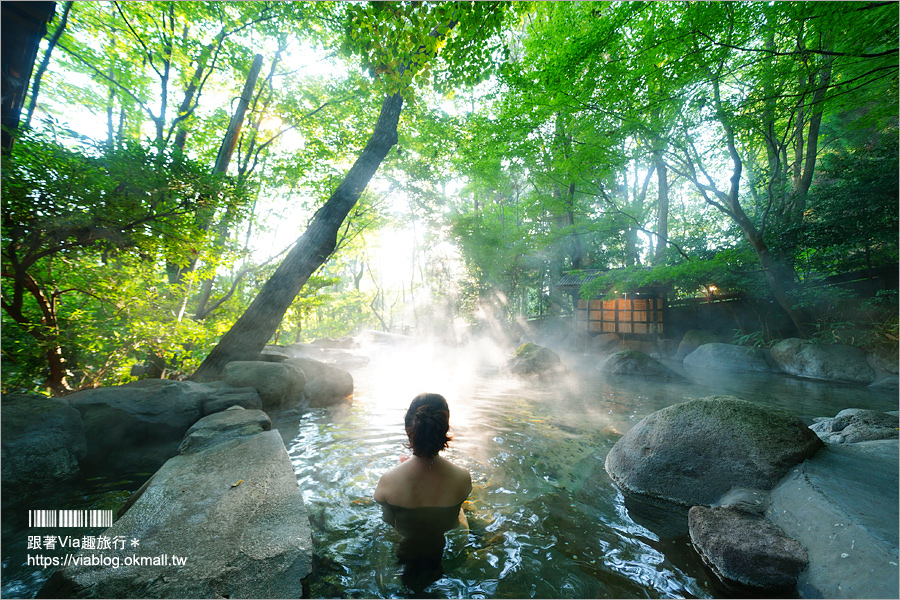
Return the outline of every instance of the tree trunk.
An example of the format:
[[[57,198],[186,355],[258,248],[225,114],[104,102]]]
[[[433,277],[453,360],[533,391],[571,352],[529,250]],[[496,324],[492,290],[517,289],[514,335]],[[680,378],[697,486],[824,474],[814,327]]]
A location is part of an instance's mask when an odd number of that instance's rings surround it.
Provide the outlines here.
[[[637,251],[637,229],[630,227],[624,230],[624,263],[626,267],[632,267],[640,263]],[[638,166],[635,161],[635,178],[633,188],[633,198],[629,203],[629,192],[628,171],[626,166],[623,178],[623,183],[621,187],[623,198],[623,206],[629,206],[633,211],[638,210],[642,211],[642,206],[637,205],[639,195],[638,186]]]
[[[807,337],[805,316],[802,310],[795,308],[789,293],[794,286],[793,271],[791,267],[776,260],[764,240],[762,232],[758,229],[744,211],[740,203],[739,196],[740,183],[743,170],[743,162],[737,150],[734,130],[721,107],[719,80],[714,76],[712,80],[715,106],[719,117],[719,121],[726,135],[726,145],[733,164],[729,193],[725,193],[700,183],[696,176],[691,177],[706,201],[732,218],[741,229],[745,237],[754,249],[757,255],[775,299],[792,321],[800,337]],[[720,202],[712,201],[707,195],[710,190],[714,191]]]
[[[248,308],[207,357],[191,378],[196,381],[211,381],[219,378],[226,364],[232,361],[255,359],[276,330],[287,310],[307,280],[327,259],[335,247],[339,228],[389,151],[398,142],[397,126],[403,103],[403,97],[398,93],[385,98],[373,133],[364,149],[341,183],[328,200],[319,210],[306,230]]]
[[[107,129],[107,145],[110,150],[114,149],[116,145],[116,133],[114,120],[115,112],[116,87],[110,85],[107,97],[107,107],[106,111]],[[108,73],[108,78],[113,81],[116,74],[114,68],[111,66]]]
[[[667,167],[662,155],[662,150],[654,151],[654,158],[655,166],[658,178],[658,199],[657,222],[657,243],[653,263],[655,265],[659,265],[664,263],[665,259],[666,246],[668,238],[668,220],[669,206],[667,172]]]
[[[231,120],[225,137],[218,153],[213,172],[222,173],[226,172],[235,148],[244,120],[262,65],[263,57],[257,54],[251,67],[248,77],[241,95],[237,110]]]
[[[41,63],[33,79],[31,95],[25,121],[25,127],[29,127],[35,110],[39,93],[42,77],[49,65],[51,55],[66,28],[67,22],[73,3],[72,1],[67,1],[65,5],[59,25],[48,43],[48,46]]]
[[[833,57],[829,57],[819,71],[818,85],[813,93],[810,103],[812,113],[809,118],[805,144],[805,153],[796,157],[798,164],[802,158],[803,164],[800,176],[796,181],[794,189],[792,190],[788,210],[789,217],[792,224],[800,221],[805,210],[808,192],[811,186],[817,160],[819,132],[824,112],[824,102],[826,94],[831,84]],[[802,145],[804,140],[800,139],[798,143]]]
[[[24,268],[17,268],[13,271],[4,270],[3,276],[13,280],[12,301],[2,300],[2,305],[5,312],[34,339],[42,349],[47,362],[48,373],[43,385],[58,397],[72,390],[67,387],[65,362],[59,342],[59,330],[56,307],[56,298],[52,295],[48,297],[37,283]],[[26,315],[23,309],[23,296],[26,291],[32,296],[41,314],[41,321],[37,324],[32,317]]]
[[[263,56],[256,54],[242,92],[238,106],[230,121],[227,131],[219,150],[213,170],[216,173],[226,173],[244,121],[246,113],[262,64]],[[196,267],[197,257],[195,256],[185,270],[172,263],[167,264],[167,272],[170,283],[177,283],[186,271],[190,272]],[[204,281],[200,299],[196,314],[203,314],[210,297],[212,286],[212,278]],[[206,208],[197,213],[198,226],[205,231],[209,229],[215,208]]]
[[[635,159],[634,182],[630,207],[631,215],[637,224],[643,218],[645,201],[650,182],[656,167],[655,163],[651,164],[642,183],[639,188],[639,165]],[[636,226],[627,229],[625,233],[625,265],[628,267],[641,265],[637,244],[637,234],[640,227]],[[628,206],[628,184],[626,175],[623,186],[626,206]]]
[[[566,194],[566,224],[571,230],[570,236],[571,238],[571,260],[573,269],[581,269],[584,256],[584,249],[579,235],[575,227],[575,213],[574,200],[576,187],[574,183],[569,185]]]

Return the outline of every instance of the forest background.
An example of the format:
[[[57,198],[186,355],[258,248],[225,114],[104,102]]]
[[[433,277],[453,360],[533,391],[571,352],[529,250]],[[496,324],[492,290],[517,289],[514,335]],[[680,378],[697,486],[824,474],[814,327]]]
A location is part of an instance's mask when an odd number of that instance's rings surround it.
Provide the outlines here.
[[[584,269],[609,271],[581,291],[586,298],[655,283],[671,287],[673,298],[735,293],[774,306],[789,326],[736,329],[735,341],[759,345],[789,335],[868,346],[897,343],[897,287],[874,289],[864,298],[822,282],[845,272],[898,271],[898,4],[893,2],[655,3],[605,2],[77,2],[58,3],[38,56],[12,152],[3,157],[2,390],[58,393],[133,380],[132,365],[141,363],[180,378],[270,343],[293,343],[354,334],[368,328],[441,337],[453,344],[463,329],[513,330],[524,318],[571,315],[572,300],[553,286],[564,273]]]

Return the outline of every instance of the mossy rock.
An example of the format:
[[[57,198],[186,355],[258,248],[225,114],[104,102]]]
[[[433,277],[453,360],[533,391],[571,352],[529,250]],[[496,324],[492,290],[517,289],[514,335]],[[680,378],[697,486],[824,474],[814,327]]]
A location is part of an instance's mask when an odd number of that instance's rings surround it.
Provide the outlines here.
[[[506,364],[506,369],[511,373],[517,375],[542,375],[560,372],[564,370],[560,357],[554,352],[548,348],[532,343],[524,343],[518,347]]]
[[[818,451],[825,444],[799,419],[784,411],[728,396],[712,396],[667,407],[644,418],[620,439],[606,457],[606,469],[613,480],[627,492],[689,506],[713,504],[734,487],[770,490],[789,469]]]

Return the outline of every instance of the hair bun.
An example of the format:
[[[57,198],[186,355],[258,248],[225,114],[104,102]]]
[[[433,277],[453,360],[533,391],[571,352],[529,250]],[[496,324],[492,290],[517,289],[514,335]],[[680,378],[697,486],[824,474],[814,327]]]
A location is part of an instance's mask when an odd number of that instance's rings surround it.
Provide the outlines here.
[[[451,438],[447,434],[449,426],[449,410],[445,400],[442,396],[435,394],[423,394],[415,398],[408,411],[406,418],[406,428],[414,453],[429,456],[433,456],[446,447]]]

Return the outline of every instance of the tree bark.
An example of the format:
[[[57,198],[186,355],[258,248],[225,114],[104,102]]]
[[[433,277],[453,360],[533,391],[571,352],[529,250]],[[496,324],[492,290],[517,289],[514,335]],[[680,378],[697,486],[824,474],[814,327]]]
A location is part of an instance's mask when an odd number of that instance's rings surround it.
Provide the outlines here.
[[[403,103],[403,97],[398,93],[385,99],[372,135],[359,157],[328,200],[319,210],[306,230],[248,308],[207,357],[191,378],[196,381],[211,381],[219,378],[226,364],[231,361],[255,359],[276,330],[287,310],[307,280],[327,259],[336,245],[339,228],[378,168],[398,139],[397,126]]]
[[[67,1],[65,5],[59,25],[48,43],[48,46],[41,63],[33,79],[31,95],[25,121],[25,127],[29,127],[35,110],[39,93],[42,77],[49,65],[51,55],[66,27],[68,19],[73,3],[72,1]]]
[[[65,361],[59,342],[59,327],[57,317],[55,296],[45,294],[38,283],[30,276],[24,268],[19,267],[12,271],[4,269],[3,276],[12,279],[14,288],[12,302],[2,299],[2,306],[5,312],[35,340],[41,348],[47,361],[48,373],[43,385],[56,396],[60,396],[70,391],[66,383],[66,374]],[[23,309],[23,298],[25,290],[31,295],[41,313],[41,323],[35,323],[33,319],[25,315]]]
[[[215,163],[214,172],[225,173],[230,163],[244,120],[262,65],[263,57],[259,53],[255,56],[236,111],[230,123]]]
[[[639,188],[639,164],[635,161],[634,183],[632,191],[632,200],[630,204],[630,210],[636,224],[644,213],[644,204],[651,179],[656,167],[655,163],[650,165],[642,183]],[[629,267],[642,265],[640,259],[637,247],[637,234],[640,228],[635,226],[628,228],[625,232],[625,265]],[[626,204],[627,206],[628,187],[627,174],[623,185]]]
[[[225,35],[224,27],[215,41],[207,45],[203,50],[197,60],[197,65],[194,73],[186,91],[177,115],[177,125],[178,129],[175,137],[174,148],[177,152],[183,152],[186,142],[188,130],[185,122],[194,109],[195,103],[195,97],[198,93],[209,58],[216,45],[221,45]]]
[[[668,220],[669,206],[667,172],[667,167],[662,154],[662,150],[654,151],[654,161],[658,179],[657,231],[657,243],[653,263],[655,265],[663,264],[665,260],[665,254],[668,237]]]
[[[734,131],[721,106],[719,80],[714,78],[713,82],[714,98],[720,122],[726,134],[726,141],[729,154],[732,160],[733,166],[729,192],[720,196],[727,206],[725,212],[731,216],[739,226],[747,239],[756,252],[770,287],[776,300],[792,321],[800,337],[807,337],[804,313],[795,307],[789,293],[794,284],[792,269],[776,260],[772,255],[760,232],[743,210],[739,200],[739,189],[743,166],[743,162],[737,150]],[[722,204],[712,203],[718,208],[723,209]]]
[[[256,54],[242,92],[238,106],[230,121],[229,126],[221,144],[213,170],[216,173],[226,173],[228,169],[246,114],[259,73],[261,69],[263,59],[262,55]],[[170,283],[177,283],[186,271],[190,272],[195,269],[198,258],[196,256],[184,270],[174,263],[167,263],[168,278]],[[206,208],[199,211],[196,218],[199,227],[205,231],[209,230],[215,208]],[[211,293],[212,279],[205,280],[196,314],[200,314],[204,312]]]

